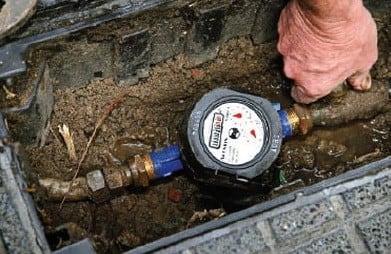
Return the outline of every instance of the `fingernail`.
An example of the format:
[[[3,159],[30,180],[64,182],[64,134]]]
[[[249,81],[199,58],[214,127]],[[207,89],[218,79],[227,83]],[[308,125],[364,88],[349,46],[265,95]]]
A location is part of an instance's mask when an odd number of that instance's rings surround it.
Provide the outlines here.
[[[368,73],[364,79],[362,83],[362,88],[363,90],[367,90],[371,88],[372,83],[371,79],[371,75]]]

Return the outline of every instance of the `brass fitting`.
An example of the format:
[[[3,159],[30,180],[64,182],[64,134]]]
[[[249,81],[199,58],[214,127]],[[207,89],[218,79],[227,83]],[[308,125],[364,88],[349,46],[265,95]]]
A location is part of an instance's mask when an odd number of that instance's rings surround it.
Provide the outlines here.
[[[120,188],[132,185],[145,187],[149,186],[150,181],[155,178],[154,169],[152,161],[149,154],[135,155],[133,159],[129,161],[128,166],[111,166],[103,169],[104,177],[108,187],[110,190],[114,190]]]
[[[158,178],[169,176],[174,172],[183,169],[183,165],[179,159],[180,153],[178,144],[152,152],[134,156],[128,161],[126,165],[113,164],[102,169],[97,169],[87,173],[85,177],[77,178],[74,183],[61,181],[54,179],[44,179],[39,182],[48,192],[51,198],[56,199],[63,197],[69,188],[69,185],[75,186],[75,191],[69,194],[72,200],[80,200],[88,197],[95,202],[100,203],[108,200],[111,194],[122,192],[123,188],[130,185],[137,186],[147,187],[151,180]]]
[[[295,135],[301,132],[299,128],[300,124],[300,120],[298,115],[296,113],[293,108],[289,108],[291,109],[286,110],[287,118],[292,130],[292,134]]]
[[[133,179],[132,179],[130,170],[125,167],[117,165],[114,165],[109,167],[105,167],[103,170],[103,174],[108,187],[111,190],[116,190],[125,186],[129,186],[133,183]]]
[[[286,110],[287,118],[292,130],[292,134],[295,135],[299,134],[303,135],[307,134],[310,129],[312,129],[313,125],[313,120],[311,112],[308,108],[302,105],[298,104],[294,104],[293,107]]]
[[[146,187],[149,185],[149,181],[151,180],[148,174],[146,169],[146,165],[145,161],[140,155],[136,155],[135,157],[134,155],[134,163],[130,165],[131,173],[132,171],[134,185],[139,186]]]
[[[137,155],[133,157],[133,160],[130,160],[127,166],[119,165],[113,165],[103,168],[103,170],[95,170],[86,174],[86,184],[89,192],[88,196],[95,202],[99,203],[108,200],[110,192],[114,192],[119,191],[123,188],[132,185],[145,187],[149,186],[149,181],[155,178],[154,169],[152,161],[148,153],[143,155]]]
[[[302,105],[298,104],[294,104],[293,107],[293,109],[296,115],[298,116],[299,120],[299,133],[303,135],[307,134],[309,130],[311,130],[313,126],[313,120],[311,112],[308,108]]]
[[[147,173],[150,180],[154,179],[156,177],[155,174],[153,163],[151,158],[149,154],[143,154],[141,157],[144,162],[144,165]]]

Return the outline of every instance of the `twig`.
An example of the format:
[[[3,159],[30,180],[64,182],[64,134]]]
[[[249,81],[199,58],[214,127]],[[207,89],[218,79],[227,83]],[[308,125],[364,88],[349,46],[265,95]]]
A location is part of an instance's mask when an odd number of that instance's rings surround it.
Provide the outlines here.
[[[38,137],[40,137],[36,140],[38,140],[38,146],[40,149],[44,147],[45,144],[50,131],[50,124],[51,126],[50,120],[48,120],[44,127],[40,132],[39,130]]]
[[[90,147],[95,137],[98,130],[108,116],[111,112],[116,106],[118,104],[122,101],[123,98],[126,94],[125,90],[111,102],[105,109],[103,113],[99,119],[98,120],[96,124],[93,132],[87,143],[83,153],[80,159],[75,173],[71,181],[67,192],[70,192],[74,182],[78,175],[82,164],[86,157]],[[66,195],[64,195],[60,205],[60,211],[66,199]]]
[[[354,159],[353,164],[358,164],[362,163],[366,161],[372,160],[376,158],[378,158],[383,154],[380,149],[376,148],[375,151],[370,153],[366,154]]]
[[[16,97],[17,95],[9,90],[6,86],[3,85],[3,89],[6,94],[6,99],[12,99]]]
[[[57,142],[60,144],[61,144],[61,141],[60,140],[55,133],[52,127],[50,125],[49,129],[52,134]]]

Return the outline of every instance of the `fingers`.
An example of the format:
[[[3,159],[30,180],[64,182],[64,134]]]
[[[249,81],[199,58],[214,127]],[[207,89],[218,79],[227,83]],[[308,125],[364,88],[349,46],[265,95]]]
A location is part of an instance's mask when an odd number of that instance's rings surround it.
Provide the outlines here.
[[[323,97],[328,95],[332,90],[320,90],[315,93],[314,91],[308,90],[303,85],[297,84],[296,81],[291,90],[291,96],[295,101],[300,103],[307,104],[311,103]],[[365,91],[370,89],[372,84],[371,76],[369,71],[359,71],[354,74],[350,76],[347,80],[353,89],[360,91]],[[339,86],[337,84],[335,87]],[[327,85],[322,86],[326,87]]]

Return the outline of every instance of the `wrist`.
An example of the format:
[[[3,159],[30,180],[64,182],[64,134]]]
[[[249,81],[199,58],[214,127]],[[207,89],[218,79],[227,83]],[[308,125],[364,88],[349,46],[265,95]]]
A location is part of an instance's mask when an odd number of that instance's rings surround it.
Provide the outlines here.
[[[293,0],[297,2],[298,6],[307,17],[311,19],[318,20],[327,20],[328,22],[339,21],[344,21],[358,17],[360,12],[364,8],[362,0]]]

